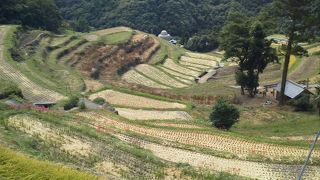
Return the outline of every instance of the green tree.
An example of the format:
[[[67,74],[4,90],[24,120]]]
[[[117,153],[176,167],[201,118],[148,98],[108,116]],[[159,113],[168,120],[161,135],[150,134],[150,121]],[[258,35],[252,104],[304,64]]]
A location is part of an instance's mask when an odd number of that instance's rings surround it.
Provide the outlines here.
[[[88,22],[85,18],[81,17],[77,20],[77,21],[73,23],[73,28],[75,31],[82,32],[88,32],[90,31],[90,27]]]
[[[210,116],[210,119],[214,126],[220,129],[226,129],[228,130],[239,120],[240,114],[239,110],[233,105],[231,105],[228,101],[223,98],[219,98],[217,101],[217,103],[213,108],[213,110]]]
[[[275,49],[271,48],[271,41],[266,40],[266,35],[263,30],[261,23],[252,19],[241,13],[237,12],[233,12],[229,14],[228,22],[221,32],[220,39],[221,48],[225,51],[225,58],[231,58],[236,57],[239,62],[239,67],[236,73],[236,77],[237,83],[241,86],[242,94],[244,94],[245,87],[248,91],[250,96],[253,97],[256,95],[256,90],[259,85],[259,76],[264,70],[268,64],[268,63],[278,61],[278,58]]]
[[[319,9],[318,0],[275,0],[274,4],[274,8],[276,11],[275,18],[281,19],[279,21],[282,25],[283,32],[287,35],[288,39],[287,47],[285,57],[282,77],[280,97],[279,105],[285,105],[285,91],[288,72],[290,57],[292,53],[292,48],[295,41],[301,39],[301,38],[306,39],[310,38],[315,31],[313,30],[317,25],[319,28],[319,20],[317,20],[317,13],[314,9]]]
[[[59,14],[58,9],[55,4],[53,0],[24,0],[24,5],[25,7],[21,15],[21,19],[24,25],[25,25],[37,28],[42,28],[51,31],[58,31],[59,28],[62,22],[62,18]]]

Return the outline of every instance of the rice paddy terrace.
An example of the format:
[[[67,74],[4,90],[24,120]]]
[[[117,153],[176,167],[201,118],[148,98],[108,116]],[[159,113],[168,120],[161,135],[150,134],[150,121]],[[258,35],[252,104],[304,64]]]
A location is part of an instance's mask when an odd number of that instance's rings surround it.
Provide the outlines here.
[[[285,113],[285,111],[263,108],[250,109],[242,108],[241,122],[227,133],[211,127],[210,123],[206,120],[211,107],[195,102],[173,99],[158,94],[217,95],[230,93],[230,85],[234,85],[234,67],[231,62],[222,62],[222,55],[218,53],[204,54],[189,52],[151,35],[123,27],[109,29],[88,33],[80,33],[68,32],[62,36],[42,31],[22,31],[16,26],[0,26],[0,78],[16,83],[21,89],[24,96],[29,102],[59,102],[74,94],[80,94],[93,102],[97,98],[103,99],[119,113],[115,114],[103,108],[92,110],[76,110],[65,112],[54,110],[43,112],[26,109],[14,110],[10,109],[0,110],[0,140],[1,146],[9,147],[5,153],[0,153],[0,169],[11,167],[8,162],[12,155],[12,150],[22,152],[15,160],[27,175],[32,176],[30,168],[22,167],[26,155],[36,160],[32,161],[32,167],[41,164],[43,160],[50,161],[50,172],[54,172],[58,175],[82,179],[198,179],[295,179],[308,153],[310,141],[302,137],[311,137],[320,125],[317,116],[311,114]],[[313,55],[307,58],[294,57],[290,70],[290,78],[298,80],[306,78],[317,79],[319,69],[318,44],[313,44],[308,47]],[[318,148],[314,153],[305,174],[305,179],[320,179],[320,152]],[[271,64],[262,77],[262,82],[266,84],[278,81],[281,70],[281,64]],[[15,177],[12,172],[0,170],[0,178]],[[77,178],[72,167],[80,171]],[[61,167],[61,171],[54,169]]]

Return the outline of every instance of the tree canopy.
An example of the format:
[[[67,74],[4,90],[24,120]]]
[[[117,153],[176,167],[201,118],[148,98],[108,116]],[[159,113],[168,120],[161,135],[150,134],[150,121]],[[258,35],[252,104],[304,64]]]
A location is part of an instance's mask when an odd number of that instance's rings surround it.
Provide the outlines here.
[[[5,24],[10,24],[8,23],[17,24],[21,24],[25,26],[28,26],[36,28],[40,28],[51,31],[57,31],[61,24],[62,18],[59,14],[58,9],[53,0],[2,0],[0,8],[0,23]]]
[[[235,7],[242,9],[250,15],[256,15],[263,6],[271,2],[273,0],[160,0],[74,0],[55,0],[63,17],[70,22],[74,22],[78,21],[79,17],[83,17],[91,26],[98,29],[119,26],[126,26],[153,34],[158,34],[165,29],[172,35],[182,37],[186,46],[193,50],[204,51],[216,48],[217,38],[213,38],[213,31],[217,34],[225,22],[229,9]],[[194,36],[194,38],[188,40]]]
[[[259,85],[259,74],[262,73],[268,64],[268,63],[273,62],[278,60],[277,55],[275,49],[271,48],[271,41],[266,39],[266,35],[264,31],[261,23],[253,18],[249,18],[244,14],[236,11],[229,14],[228,21],[227,23],[221,32],[220,39],[221,47],[225,52],[225,58],[236,58],[239,63],[238,71],[236,73],[236,82],[240,85],[242,90],[243,95],[245,87],[248,91],[250,96],[253,97],[256,93],[256,89]]]

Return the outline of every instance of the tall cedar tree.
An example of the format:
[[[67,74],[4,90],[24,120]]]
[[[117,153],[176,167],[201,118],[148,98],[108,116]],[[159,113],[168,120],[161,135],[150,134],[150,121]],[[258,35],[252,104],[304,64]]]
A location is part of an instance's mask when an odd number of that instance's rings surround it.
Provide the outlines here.
[[[271,62],[278,61],[275,49],[270,48],[271,42],[265,39],[266,35],[264,32],[260,23],[252,19],[241,13],[237,12],[231,12],[229,15],[227,24],[223,29],[221,33],[220,38],[221,47],[225,52],[225,58],[236,57],[239,61],[239,67],[236,73],[236,79],[237,83],[241,86],[241,93],[244,94],[245,87],[248,91],[250,96],[253,97],[256,95],[256,90],[259,85],[259,74],[263,72],[267,65]]]
[[[315,11],[319,8],[319,0],[275,0],[274,4],[274,8],[276,11],[275,15],[279,18],[282,23],[285,32],[288,38],[288,42],[286,50],[284,65],[282,77],[281,88],[281,97],[278,105],[285,105],[285,92],[287,77],[290,58],[292,51],[292,47],[295,41],[301,39],[302,36],[304,40],[312,38],[313,33],[317,32],[317,25],[319,28],[319,22],[316,16],[320,13]]]

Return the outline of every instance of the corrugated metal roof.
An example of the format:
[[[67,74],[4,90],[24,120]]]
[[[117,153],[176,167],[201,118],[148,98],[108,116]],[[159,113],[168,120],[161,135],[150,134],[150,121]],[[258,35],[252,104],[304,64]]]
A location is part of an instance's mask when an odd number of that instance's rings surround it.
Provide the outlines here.
[[[291,98],[294,98],[301,94],[305,89],[305,86],[303,85],[301,85],[292,81],[288,80],[286,83],[285,95]],[[281,90],[281,83],[279,83],[274,89],[278,91],[279,93]]]

